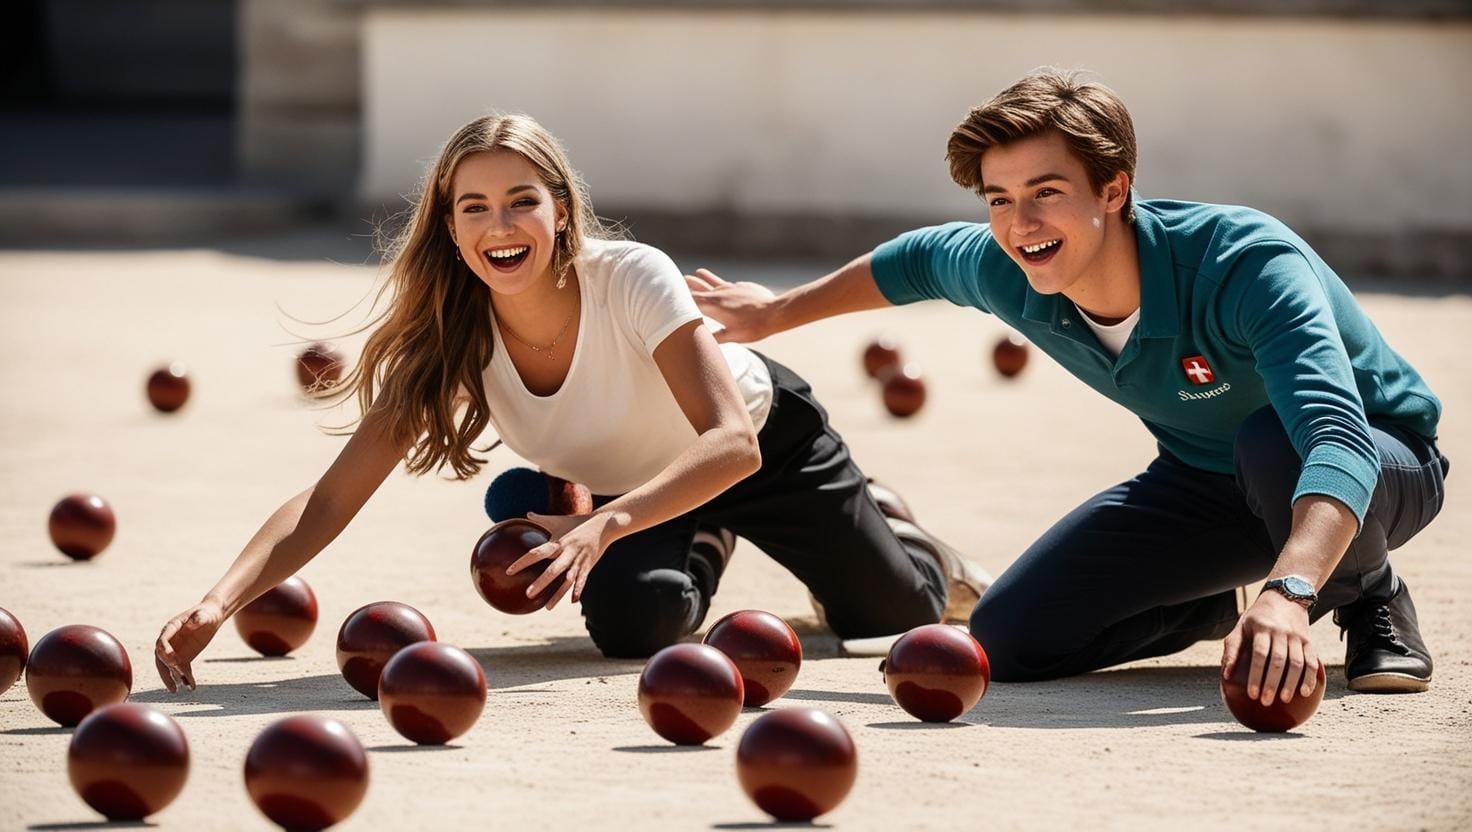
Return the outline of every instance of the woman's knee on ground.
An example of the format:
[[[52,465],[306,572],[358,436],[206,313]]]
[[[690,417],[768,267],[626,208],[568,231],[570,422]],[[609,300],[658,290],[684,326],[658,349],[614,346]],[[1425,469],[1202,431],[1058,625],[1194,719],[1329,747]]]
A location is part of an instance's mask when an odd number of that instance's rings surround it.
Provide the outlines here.
[[[588,587],[582,599],[582,610],[589,635],[602,653],[608,658],[645,658],[665,647],[676,643],[698,626],[701,607],[699,592],[689,575],[676,570],[662,569],[621,578],[613,583]]]

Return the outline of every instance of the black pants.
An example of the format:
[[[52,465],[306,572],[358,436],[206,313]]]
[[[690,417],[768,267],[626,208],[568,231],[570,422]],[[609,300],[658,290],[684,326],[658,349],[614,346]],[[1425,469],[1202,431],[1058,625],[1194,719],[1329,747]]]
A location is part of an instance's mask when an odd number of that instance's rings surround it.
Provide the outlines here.
[[[973,614],[970,628],[989,654],[994,681],[1031,681],[1068,676],[1137,659],[1175,653],[1200,640],[1224,637],[1237,620],[1235,589],[1267,576],[1291,531],[1292,500],[1302,463],[1272,408],[1263,408],[1245,419],[1235,440],[1235,476],[1201,471],[1163,452],[1141,475],[1094,496],[1055,524],[988,588]],[[1440,512],[1448,462],[1430,441],[1407,430],[1371,424],[1382,467],[1362,528],[1320,593],[1313,619],[1359,599],[1388,597],[1395,587],[1387,552],[1405,543]]]
[[[775,387],[773,405],[758,438],[763,461],[760,470],[697,509],[613,543],[590,572],[581,603],[587,629],[599,649],[609,657],[644,657],[678,641],[701,625],[719,581],[719,566],[691,553],[691,543],[698,529],[727,529],[759,547],[800,579],[824,606],[829,625],[842,639],[886,635],[940,620],[946,601],[946,581],[933,557],[898,540],[866,489],[866,480],[805,381],[789,369],[764,357]],[[595,497],[595,505],[605,504],[614,497]]]

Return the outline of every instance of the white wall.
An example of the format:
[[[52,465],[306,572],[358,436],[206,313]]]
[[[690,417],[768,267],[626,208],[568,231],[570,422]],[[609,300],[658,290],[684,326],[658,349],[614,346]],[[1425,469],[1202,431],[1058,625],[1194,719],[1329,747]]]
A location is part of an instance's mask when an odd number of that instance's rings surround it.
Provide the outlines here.
[[[949,181],[942,155],[951,128],[967,111],[1034,66],[1045,64],[1093,69],[1123,96],[1134,116],[1142,150],[1137,185],[1144,195],[1252,204],[1294,223],[1345,228],[1472,229],[1472,25],[1224,18],[1097,17],[958,13],[698,13],[679,11],[535,12],[478,10],[370,11],[364,20],[364,165],[360,195],[374,201],[410,192],[439,146],[458,125],[491,109],[530,113],[562,139],[590,184],[595,204],[687,210],[808,211],[866,216],[975,216],[979,203]]]

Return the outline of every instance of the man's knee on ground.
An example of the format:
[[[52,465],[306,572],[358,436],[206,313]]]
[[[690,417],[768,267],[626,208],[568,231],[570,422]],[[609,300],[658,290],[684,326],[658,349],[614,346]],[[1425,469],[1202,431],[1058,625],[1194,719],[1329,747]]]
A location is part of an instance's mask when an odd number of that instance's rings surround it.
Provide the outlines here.
[[[988,592],[977,606],[970,619],[970,632],[982,646],[988,658],[993,682],[1026,682],[1057,678],[1054,668],[1061,666],[1067,657],[1045,643],[1041,636],[1042,630],[1023,608],[1009,604]]]
[[[646,658],[665,647],[676,643],[694,629],[698,605],[697,592],[688,575],[674,570],[656,570],[651,572],[632,576],[613,585],[599,585],[595,593],[592,586],[584,595],[582,604],[586,627],[595,645],[607,658]]]

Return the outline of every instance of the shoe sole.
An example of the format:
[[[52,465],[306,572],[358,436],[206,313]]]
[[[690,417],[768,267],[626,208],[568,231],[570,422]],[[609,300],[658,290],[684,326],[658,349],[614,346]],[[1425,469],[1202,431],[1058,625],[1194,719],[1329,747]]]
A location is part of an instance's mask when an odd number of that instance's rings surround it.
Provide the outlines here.
[[[967,556],[914,523],[890,518],[890,526],[900,540],[928,548],[933,547],[940,566],[947,579],[948,597],[941,623],[965,625],[969,623],[970,617],[981,596],[995,580],[991,574],[970,560]],[[952,589],[962,589],[965,595],[956,595]]]
[[[1431,679],[1396,673],[1377,673],[1358,677],[1348,682],[1348,688],[1352,691],[1366,693],[1415,693],[1427,691]]]

